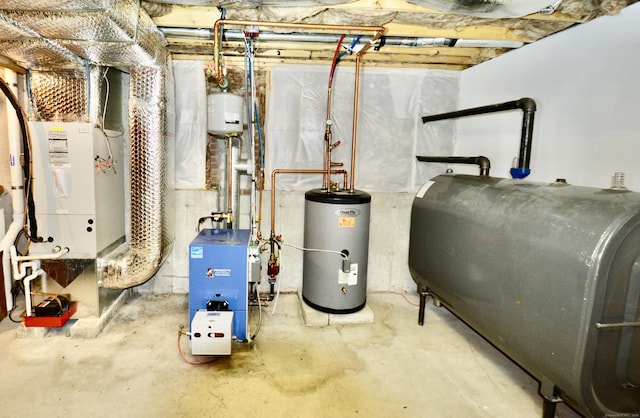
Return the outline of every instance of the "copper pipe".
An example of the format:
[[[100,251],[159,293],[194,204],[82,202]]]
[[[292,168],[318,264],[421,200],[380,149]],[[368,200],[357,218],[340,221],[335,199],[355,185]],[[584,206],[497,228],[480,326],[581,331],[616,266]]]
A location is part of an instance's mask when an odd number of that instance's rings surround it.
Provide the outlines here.
[[[371,44],[382,37],[386,29],[382,26],[360,26],[342,25],[320,24],[298,23],[276,22],[246,21],[248,20],[226,20],[220,19],[215,22],[213,30],[214,40],[213,44],[214,52],[214,64],[215,72],[214,79],[217,83],[221,83],[223,78],[220,57],[220,25],[250,26],[286,28],[292,28],[310,30],[329,30],[339,32],[351,31],[362,32],[374,32],[370,43],[365,45],[356,55],[359,56],[368,49]]]
[[[350,170],[350,182],[349,191],[353,194],[355,181],[355,167],[356,153],[357,131],[359,97],[359,85],[361,61],[361,57],[370,47],[373,43],[383,36],[385,30],[375,32],[370,42],[365,44],[361,50],[356,54],[355,67],[354,94],[353,116],[352,135],[351,165]]]
[[[274,238],[275,232],[275,199],[276,181],[275,183],[276,174],[326,174],[326,171],[323,169],[276,169],[272,171],[271,178],[272,183],[271,186],[271,238]],[[331,170],[331,173],[336,174],[343,174],[343,184],[346,189],[347,182],[347,170]]]
[[[356,151],[357,129],[358,114],[359,102],[358,97],[359,93],[359,89],[360,61],[361,56],[359,53],[356,57],[355,68],[354,93],[352,132],[351,166],[350,169],[350,183],[349,190],[352,194],[354,190],[355,176],[355,167]]]
[[[356,148],[357,122],[359,83],[359,76],[361,57],[375,42],[383,36],[386,30],[383,26],[362,26],[319,24],[276,22],[269,22],[238,20],[226,20],[220,19],[215,22],[213,30],[214,38],[213,46],[214,50],[214,70],[215,68],[214,80],[219,84],[224,83],[223,76],[222,65],[221,61],[220,30],[220,25],[289,28],[311,30],[327,30],[339,32],[353,31],[358,32],[373,32],[373,36],[369,42],[364,44],[362,48],[356,53],[356,68],[354,92],[353,126],[352,131],[352,147],[350,181],[350,193],[354,191],[354,183]],[[327,166],[325,175],[330,172],[330,162],[326,162]],[[272,184],[272,194],[274,194],[274,188]]]

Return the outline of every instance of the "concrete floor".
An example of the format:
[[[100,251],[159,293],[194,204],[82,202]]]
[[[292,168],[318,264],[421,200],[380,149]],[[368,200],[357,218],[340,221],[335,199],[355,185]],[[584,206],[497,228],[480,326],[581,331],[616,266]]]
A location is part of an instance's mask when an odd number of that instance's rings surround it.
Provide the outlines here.
[[[186,295],[133,295],[96,339],[75,339],[54,332],[43,338],[17,338],[16,325],[5,319],[0,325],[0,417],[386,417],[497,417],[540,418],[542,404],[537,382],[444,309],[428,304],[424,327],[417,326],[417,308],[398,294],[376,293],[368,296],[368,305],[376,316],[373,324],[307,327],[303,323],[297,296],[291,293],[281,295],[274,315],[271,307],[263,309],[262,327],[254,343],[234,346],[233,354],[206,365],[190,365],[181,360],[177,352],[178,328],[188,323],[188,301]],[[571,418],[580,416],[561,403],[556,417]],[[189,353],[189,341],[182,337],[182,350]],[[410,302],[417,302],[417,296],[407,295]]]

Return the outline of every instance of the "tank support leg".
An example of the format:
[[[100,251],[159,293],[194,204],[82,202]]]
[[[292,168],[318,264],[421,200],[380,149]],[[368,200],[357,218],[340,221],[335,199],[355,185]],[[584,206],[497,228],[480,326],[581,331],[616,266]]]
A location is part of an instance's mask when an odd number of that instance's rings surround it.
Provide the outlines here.
[[[425,309],[428,293],[429,294],[427,290],[425,289],[419,288],[418,290],[420,295],[419,310],[419,314],[418,323],[421,327],[424,323]]]
[[[563,401],[561,397],[558,393],[556,386],[552,382],[545,378],[541,379],[540,392],[543,398],[542,418],[555,418],[556,407],[558,402],[562,402]]]
[[[551,401],[546,398],[543,398],[542,418],[555,418],[555,415],[557,402]]]

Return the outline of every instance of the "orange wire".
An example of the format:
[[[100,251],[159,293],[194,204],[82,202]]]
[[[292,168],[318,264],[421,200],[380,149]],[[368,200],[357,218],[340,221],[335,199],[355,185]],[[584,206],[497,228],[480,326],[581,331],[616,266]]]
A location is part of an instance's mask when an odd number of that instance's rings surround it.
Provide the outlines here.
[[[370,293],[374,294],[379,293],[387,293],[399,295],[405,299],[407,303],[413,306],[420,306],[419,303],[415,303],[409,300],[405,294],[399,292],[391,291],[372,291],[368,293]]]
[[[211,363],[216,361],[219,360],[219,357],[213,358],[207,360],[199,361],[192,361],[194,360],[187,359],[182,350],[181,347],[180,341],[181,341],[182,332],[179,332],[178,335],[177,347],[179,355],[183,361],[184,361],[189,364],[194,365],[202,365]]]

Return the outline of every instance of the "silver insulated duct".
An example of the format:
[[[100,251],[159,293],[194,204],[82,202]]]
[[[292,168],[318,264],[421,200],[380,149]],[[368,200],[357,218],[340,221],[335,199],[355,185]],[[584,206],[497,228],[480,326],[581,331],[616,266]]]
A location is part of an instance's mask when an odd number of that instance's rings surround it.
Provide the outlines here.
[[[165,136],[165,110],[164,106],[165,86],[165,70],[141,67],[131,69],[130,112],[130,137],[131,231],[129,252],[105,262],[101,271],[101,286],[108,288],[126,288],[142,284],[151,278],[160,266],[163,254],[162,250],[169,245],[163,245],[167,239],[163,239],[163,224],[162,209],[164,205],[166,169],[164,140]]]
[[[165,85],[168,57],[165,38],[136,0],[0,0],[0,52],[31,72],[31,119],[63,121],[78,120],[94,122],[98,120],[99,104],[92,86],[96,78],[96,67],[114,67],[130,73],[129,103],[130,169],[131,198],[130,243],[128,247],[98,259],[98,280],[101,287],[119,289],[131,287],[144,283],[156,273],[164,257],[168,252],[172,239],[166,227],[163,212],[165,192]]]
[[[147,66],[157,67],[166,65],[166,54],[164,37],[158,30],[150,17],[140,7],[139,2],[132,0],[70,0],[61,2],[50,0],[30,1],[0,0],[0,49],[4,55],[12,59],[25,68],[34,69],[56,69],[82,66],[83,60],[98,65],[118,67]]]

